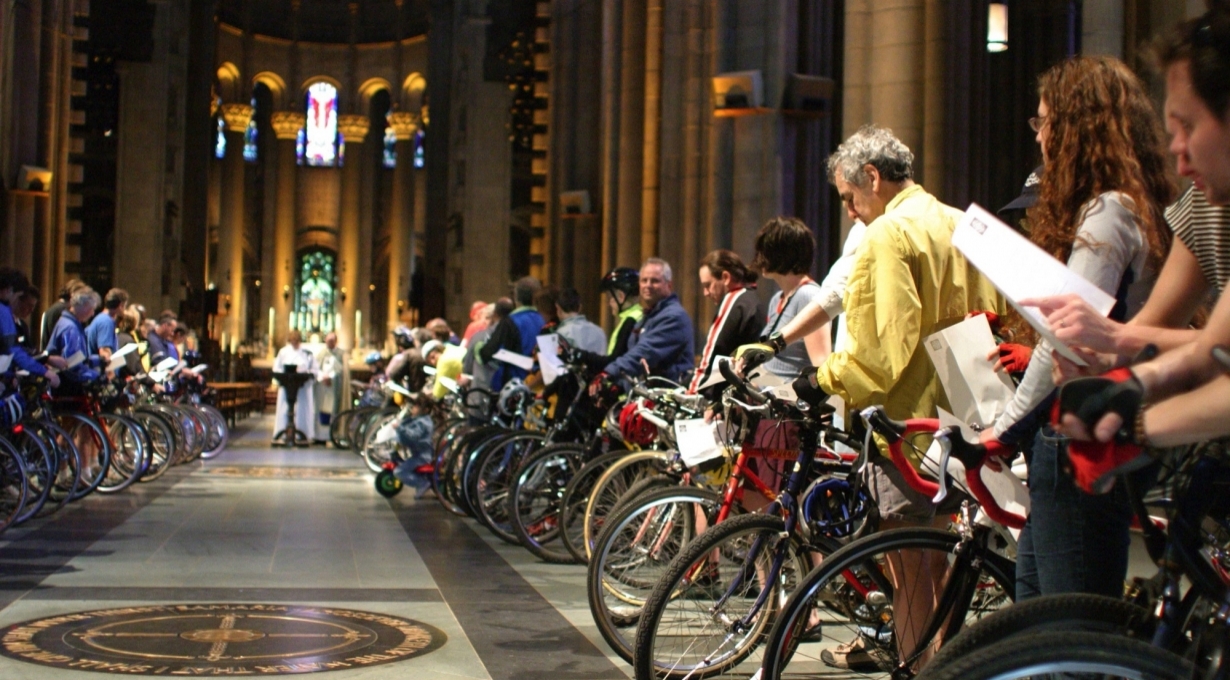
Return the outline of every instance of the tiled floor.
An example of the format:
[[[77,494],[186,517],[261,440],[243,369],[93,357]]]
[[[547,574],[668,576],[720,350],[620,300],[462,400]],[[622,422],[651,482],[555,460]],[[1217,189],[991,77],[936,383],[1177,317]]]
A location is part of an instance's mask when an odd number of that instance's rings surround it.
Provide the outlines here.
[[[542,565],[522,549],[498,543],[473,523],[447,515],[434,501],[416,501],[407,493],[388,501],[376,494],[369,473],[350,478],[253,478],[209,473],[215,466],[276,466],[366,470],[353,454],[323,449],[289,450],[265,448],[270,421],[258,418],[239,425],[229,450],[214,461],[175,468],[160,480],[111,496],[92,496],[47,519],[11,530],[0,537],[0,627],[62,613],[149,603],[251,602],[323,605],[397,615],[435,626],[449,637],[443,648],[413,659],[360,669],[331,671],[323,676],[340,680],[413,677],[417,680],[468,678],[512,679],[549,677],[593,680],[627,677],[627,666],[610,659],[592,624],[585,601],[583,567]],[[97,673],[50,668],[0,657],[0,678],[100,678]]]

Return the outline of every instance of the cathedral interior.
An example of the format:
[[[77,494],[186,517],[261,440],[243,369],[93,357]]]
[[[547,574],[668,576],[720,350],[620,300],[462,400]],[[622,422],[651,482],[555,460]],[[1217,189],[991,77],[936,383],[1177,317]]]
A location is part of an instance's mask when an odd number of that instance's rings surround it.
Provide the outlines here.
[[[674,264],[681,301],[696,319],[711,315],[693,274],[702,255],[721,246],[749,256],[754,230],[774,214],[797,215],[813,229],[819,245],[813,272],[824,273],[849,225],[824,174],[823,159],[845,135],[868,121],[890,128],[916,152],[921,183],[949,205],[999,205],[1011,199],[1038,158],[1031,132],[1022,123],[1036,102],[1031,75],[1064,55],[1104,51],[1139,67],[1141,41],[1190,10],[1183,3],[1154,0],[1016,0],[1000,27],[985,0],[349,0],[21,0],[0,6],[0,176],[0,261],[25,270],[43,291],[56,291],[68,278],[80,278],[100,291],[122,286],[148,309],[173,309],[196,330],[207,353],[259,354],[281,345],[291,327],[319,335],[335,329],[347,349],[382,347],[390,327],[440,316],[464,326],[471,302],[507,295],[509,282],[526,275],[578,289],[592,317],[608,320],[596,287],[602,272],[656,255]]]

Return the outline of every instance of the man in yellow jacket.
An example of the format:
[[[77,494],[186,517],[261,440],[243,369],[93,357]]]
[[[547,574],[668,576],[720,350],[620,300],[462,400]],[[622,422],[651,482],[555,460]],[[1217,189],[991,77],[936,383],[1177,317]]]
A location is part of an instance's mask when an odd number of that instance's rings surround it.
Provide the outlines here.
[[[963,320],[969,312],[984,310],[1005,313],[1006,302],[951,244],[951,235],[963,212],[941,203],[912,180],[913,153],[889,130],[867,125],[846,140],[828,160],[828,173],[848,211],[868,225],[865,236],[857,251],[842,300],[848,336],[845,347],[794,383],[800,399],[816,404],[827,395],[839,395],[853,413],[868,406],[883,405],[891,418],[936,417],[938,407],[949,407],[934,368],[922,344],[924,337]],[[947,523],[947,517],[937,518],[932,500],[913,491],[890,462],[874,468],[868,483],[879,508],[883,527]],[[892,571],[899,586],[896,593],[917,602],[932,603],[927,590],[943,581],[944,563],[905,554]],[[758,363],[828,321],[826,314],[805,312],[763,344],[742,347],[737,354],[746,365]],[[876,663],[873,646],[857,641],[822,653],[824,662],[847,669]],[[902,600],[896,614],[899,645],[912,649],[908,628],[912,622],[917,634],[931,606],[915,607]]]

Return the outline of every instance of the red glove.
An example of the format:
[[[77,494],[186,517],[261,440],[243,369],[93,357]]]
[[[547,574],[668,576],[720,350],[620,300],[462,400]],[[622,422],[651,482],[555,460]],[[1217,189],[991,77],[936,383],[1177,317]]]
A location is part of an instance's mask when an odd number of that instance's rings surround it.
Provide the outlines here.
[[[993,334],[999,335],[999,317],[997,313],[987,310],[977,310],[969,312],[966,316],[966,320],[980,314],[986,316],[988,323],[990,326]]]
[[[1107,443],[1071,440],[1067,446],[1068,468],[1076,483],[1088,493],[1101,494],[1110,491],[1116,477],[1132,472],[1151,463],[1153,458],[1132,440],[1131,432],[1136,411],[1141,408],[1141,388],[1139,382],[1127,368],[1120,368],[1096,378],[1084,378],[1070,381],[1063,386],[1052,410],[1052,423],[1057,423],[1062,415],[1070,413],[1078,416],[1091,430],[1102,416],[1110,412],[1118,413],[1125,422],[1113,441]]]
[[[1027,346],[1013,343],[1002,343],[998,345],[999,357],[999,363],[1007,373],[1020,373],[1025,371],[1031,359],[1033,349]]]

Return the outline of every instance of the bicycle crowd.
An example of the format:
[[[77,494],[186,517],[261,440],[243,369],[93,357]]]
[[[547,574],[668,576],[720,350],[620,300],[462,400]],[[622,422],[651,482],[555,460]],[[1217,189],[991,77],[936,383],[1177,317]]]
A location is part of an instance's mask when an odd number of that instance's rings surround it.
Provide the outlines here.
[[[545,289],[531,278],[516,282],[511,299],[474,307],[473,322],[460,342],[445,328],[395,331],[400,351],[368,386],[361,405],[334,417],[329,437],[363,457],[387,497],[408,485],[547,562],[586,566],[589,605],[599,634],[639,678],[789,677],[998,678],[1053,677],[1230,678],[1230,472],[1222,443],[1230,431],[1230,301],[1220,297],[1230,269],[1230,8],[1212,2],[1206,15],[1178,26],[1155,47],[1167,94],[1161,117],[1140,78],[1115,58],[1074,56],[1039,76],[1037,117],[1030,119],[1044,161],[1000,215],[1022,245],[1007,257],[1067,267],[1041,294],[1008,300],[1004,272],[978,270],[956,235],[964,224],[983,234],[987,219],[946,206],[913,181],[913,153],[888,130],[868,124],[843,142],[828,160],[828,176],[853,223],[840,258],[821,282],[809,278],[815,246],[809,227],[793,217],[771,218],[757,233],[750,265],[726,249],[706,255],[698,271],[701,288],[718,308],[702,347],[693,347],[693,323],[675,297],[672,267],[658,257],[608,273],[600,285],[617,327],[609,338],[582,316],[577,291]],[[1000,380],[1008,393],[985,414],[983,393],[956,398],[936,338],[972,323],[987,337],[976,356],[958,356],[959,342],[947,346],[960,378]],[[1157,567],[1155,575],[1127,578],[1133,530]],[[779,289],[764,308],[755,289],[761,275]],[[946,413],[972,398],[976,423]],[[1192,184],[1180,197],[1176,173]]]
[[[164,311],[155,318],[145,318],[143,308],[130,304],[126,290],[112,289],[103,297],[79,280],[68,282],[43,317],[40,340],[33,335],[31,316],[41,296],[22,271],[0,267],[0,532],[36,517],[44,517],[91,493],[118,493],[135,483],[156,480],[174,465],[221,454],[230,437],[225,417],[211,404],[212,390],[206,386],[193,339],[172,312]]]

